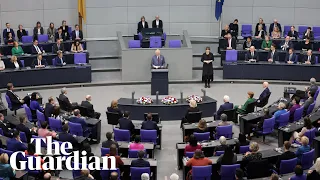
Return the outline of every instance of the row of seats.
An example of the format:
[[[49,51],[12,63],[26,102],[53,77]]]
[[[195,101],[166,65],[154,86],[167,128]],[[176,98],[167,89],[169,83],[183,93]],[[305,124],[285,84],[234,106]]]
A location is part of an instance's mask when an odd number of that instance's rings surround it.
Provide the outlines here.
[[[150,37],[150,48],[161,48],[162,46],[162,41],[161,37],[157,36],[152,36],[154,37]],[[169,40],[168,44],[169,46],[169,48],[181,48],[182,45],[181,40]],[[128,43],[128,47],[131,48],[141,48],[141,43],[143,43],[139,40],[129,40]]]
[[[157,142],[158,137],[157,132],[157,130],[145,130],[141,129],[140,132],[141,143],[142,142],[151,142],[155,144],[155,145],[159,144]],[[131,141],[131,134],[129,130],[120,129],[116,128],[113,129],[114,135],[115,142],[116,141],[132,142]]]

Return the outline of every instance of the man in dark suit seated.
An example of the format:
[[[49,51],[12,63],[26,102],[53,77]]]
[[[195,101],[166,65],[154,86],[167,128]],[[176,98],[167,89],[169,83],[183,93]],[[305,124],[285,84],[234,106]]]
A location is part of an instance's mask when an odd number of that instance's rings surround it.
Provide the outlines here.
[[[65,33],[64,34],[62,28],[58,28],[58,31],[55,35],[56,42],[59,38],[59,40],[64,41],[66,40]]]
[[[37,57],[37,59],[33,60],[31,67],[36,68],[43,68],[47,66],[48,66],[48,64],[46,60],[44,59],[43,58],[41,54],[38,54]]]
[[[138,159],[134,160],[131,161],[131,167],[150,167],[150,163],[147,161],[143,159],[145,154],[145,152],[140,150],[138,153]]]
[[[134,132],[135,127],[134,125],[130,119],[129,116],[130,116],[130,112],[129,111],[125,111],[123,117],[119,119],[119,124],[120,128],[119,126],[120,129],[128,130],[131,132],[131,136]]]
[[[63,54],[64,50],[64,44],[60,42],[62,41],[59,39],[57,39],[55,44],[53,46],[53,53],[57,53],[57,55],[60,50]]]
[[[287,35],[285,39],[280,45],[281,49],[284,51],[286,51],[290,49],[291,48],[293,48],[293,44],[290,40],[290,37],[288,36]]]
[[[289,36],[291,40],[293,39],[297,40],[299,35],[298,36],[298,32],[295,30],[295,26],[291,26],[291,30],[288,32],[288,36]]]
[[[291,146],[291,143],[289,141],[285,141],[284,144],[284,152],[279,156],[277,161],[276,164],[276,168],[278,169],[280,168],[280,164],[282,160],[289,160],[295,158],[296,158],[296,156],[294,152],[292,152],[289,150]]]
[[[158,28],[163,29],[163,23],[161,19],[160,21],[158,14],[156,17],[155,15],[155,20],[152,21],[152,28]]]
[[[30,143],[30,138],[31,140],[32,135],[36,135],[37,134],[36,132],[37,128],[35,127],[34,127],[31,129],[30,129],[25,125],[27,122],[27,118],[24,116],[20,116],[19,118],[20,122],[21,123],[17,125],[16,128],[18,131],[23,132],[25,133],[27,140],[28,143]]]
[[[303,63],[311,65],[309,64],[315,64],[316,62],[315,57],[312,53],[312,50],[308,50],[307,52],[307,56],[306,54],[303,59]]]
[[[250,46],[249,50],[246,55],[245,57],[246,59],[244,60],[249,61],[259,61],[259,57],[258,52],[255,51],[255,47],[254,46]]]
[[[274,44],[272,44],[269,52],[268,53],[268,58],[267,56],[268,62],[272,62],[279,61],[279,54],[276,50],[276,45]]]
[[[70,122],[75,123],[81,124],[83,131],[86,131],[88,129],[88,125],[83,117],[81,117],[80,111],[79,109],[75,109],[73,112],[74,116],[69,119]]]
[[[61,89],[61,94],[59,96],[60,101],[62,101],[64,105],[65,105],[67,109],[65,110],[69,111],[73,111],[71,110],[78,105],[77,103],[73,103],[69,100],[67,96],[66,97],[67,91],[65,87]]]
[[[80,40],[80,42],[83,38],[83,32],[79,29],[79,25],[77,24],[75,25],[75,29],[76,30],[72,31],[72,40]]]
[[[72,143],[73,147],[73,150],[77,150],[81,147],[80,146],[78,142],[73,135],[69,133],[69,128],[68,124],[64,124],[62,127],[62,131],[64,132],[59,133],[58,137],[59,141],[64,142],[68,142]]]
[[[55,102],[54,98],[52,96],[48,98],[48,103],[45,104],[44,113],[45,117],[48,118],[52,116],[54,110]]]
[[[29,106],[30,104],[30,97],[28,96],[26,96],[22,99],[17,95],[13,92],[14,88],[13,84],[12,83],[8,83],[7,86],[7,90],[6,94],[9,98],[11,102],[13,110],[14,109],[19,108],[21,106],[25,103],[26,104]]]
[[[314,100],[313,96],[314,98],[314,93],[310,91],[308,91],[308,99],[304,102],[303,106],[304,108],[303,112],[303,116],[306,116],[307,115],[307,111],[309,107],[313,102],[314,104]]]
[[[269,83],[265,81],[264,83],[263,81],[263,86],[264,90],[263,91],[260,95],[258,101],[259,102],[268,96],[269,93],[270,95],[270,91],[268,87],[269,85]]]
[[[236,40],[233,38],[232,37],[230,33],[229,32],[226,36],[225,42],[224,45],[224,49],[227,50],[236,49]]]
[[[306,88],[307,93],[309,91],[315,94],[318,89],[318,86],[316,84],[316,79],[315,78],[311,78],[310,81],[310,85],[311,86],[307,87]]]
[[[82,101],[81,104],[81,106],[85,107],[88,111],[88,113],[89,117],[99,119],[101,115],[101,113],[97,112],[96,113],[93,107],[93,104],[91,104],[91,99],[92,99],[91,95],[87,95],[86,97],[86,101]]]
[[[153,114],[149,113],[147,115],[147,120],[142,122],[142,124],[141,129],[148,130],[155,130],[159,131],[159,129],[156,122],[152,121],[152,115]]]
[[[296,59],[297,57],[298,56],[294,53],[294,49],[292,48],[291,47],[286,55],[285,60],[286,63],[291,64],[297,63]]]
[[[33,43],[32,47],[31,48],[32,54],[40,54],[44,53],[43,48],[42,47],[38,45],[38,40],[34,40]]]
[[[220,106],[217,112],[216,111],[215,120],[219,120],[221,115],[224,111],[233,109],[233,103],[230,103],[229,100],[230,100],[229,96],[225,95],[223,98],[224,104],[220,105]]]
[[[13,133],[13,138],[9,139],[7,142],[7,150],[13,151],[14,152],[18,151],[22,151],[24,152],[27,148],[28,147],[24,144],[22,142],[20,138],[20,134],[19,131],[15,130]]]
[[[102,147],[105,148],[110,148],[112,144],[116,145],[117,148],[119,148],[119,147],[118,143],[112,140],[112,133],[111,132],[107,132],[106,135],[107,140],[103,142],[102,143]]]
[[[13,131],[11,130],[9,122],[6,121],[3,114],[1,112],[0,114],[0,128],[2,129],[4,136],[12,138],[13,136]]]
[[[56,58],[55,57],[56,66],[65,66],[66,64],[65,60],[64,60],[62,51],[58,51],[58,54]]]

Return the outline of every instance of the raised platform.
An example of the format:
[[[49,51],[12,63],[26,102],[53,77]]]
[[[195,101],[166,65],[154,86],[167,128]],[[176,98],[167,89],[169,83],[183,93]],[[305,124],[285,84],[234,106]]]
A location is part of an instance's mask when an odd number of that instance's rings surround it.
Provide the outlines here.
[[[143,120],[144,118],[144,113],[149,113],[147,112],[155,113],[159,113],[159,115],[162,121],[175,120],[179,120],[183,117],[184,117],[189,107],[189,103],[186,101],[180,102],[177,104],[170,105],[166,105],[161,103],[161,99],[159,99],[159,104],[156,104],[155,100],[154,103],[149,105],[141,105],[136,103],[136,98],[132,104],[132,99],[128,98],[120,98],[118,101],[118,108],[124,111],[130,111],[130,118],[134,120]],[[217,106],[217,101],[208,96],[204,96],[202,102],[197,104],[199,105],[197,106],[202,112],[202,117],[212,117],[214,112],[216,112]]]

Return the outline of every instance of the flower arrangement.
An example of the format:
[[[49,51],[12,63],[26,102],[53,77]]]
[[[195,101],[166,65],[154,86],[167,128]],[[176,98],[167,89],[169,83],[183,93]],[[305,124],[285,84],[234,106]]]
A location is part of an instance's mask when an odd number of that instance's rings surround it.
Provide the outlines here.
[[[200,96],[196,95],[191,95],[189,96],[188,96],[186,100],[188,101],[186,102],[190,102],[190,100],[194,100],[198,103],[203,101],[203,100]]]
[[[167,105],[176,104],[178,103],[178,100],[175,98],[171,96],[168,96],[164,97],[161,101],[162,103]]]
[[[143,97],[138,98],[136,102],[139,104],[145,105],[150,104],[154,103],[153,102],[153,101],[150,97],[146,97],[142,96]]]

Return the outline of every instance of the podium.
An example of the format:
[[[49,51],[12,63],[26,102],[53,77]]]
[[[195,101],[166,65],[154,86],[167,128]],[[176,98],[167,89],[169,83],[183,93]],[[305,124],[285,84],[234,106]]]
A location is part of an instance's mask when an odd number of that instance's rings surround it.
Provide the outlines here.
[[[168,69],[152,69],[151,71],[152,75],[151,82],[151,95],[156,95],[157,90],[159,93],[159,95],[168,95]]]

